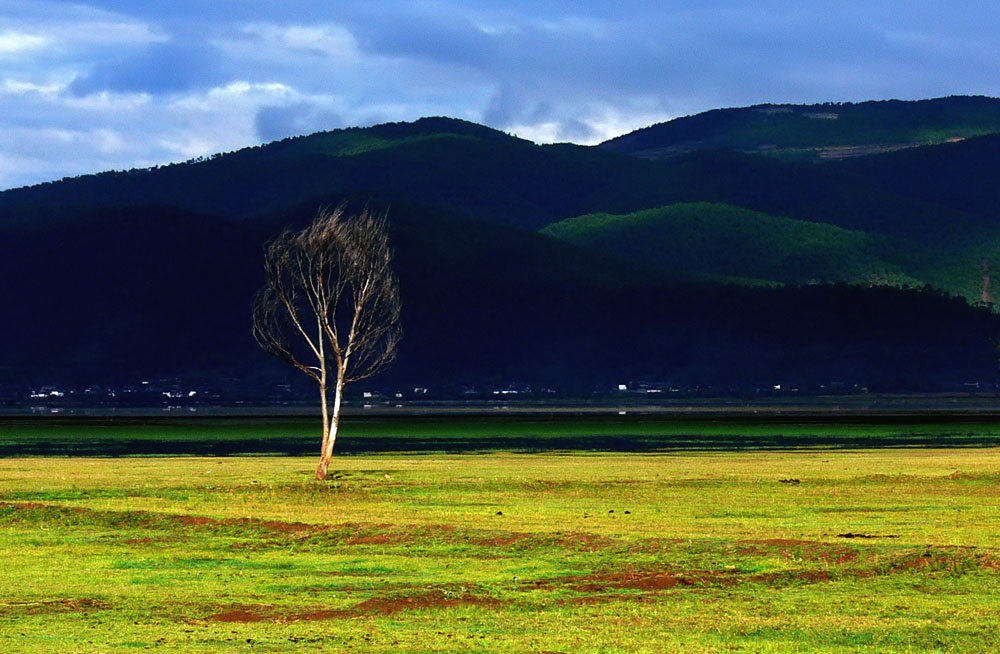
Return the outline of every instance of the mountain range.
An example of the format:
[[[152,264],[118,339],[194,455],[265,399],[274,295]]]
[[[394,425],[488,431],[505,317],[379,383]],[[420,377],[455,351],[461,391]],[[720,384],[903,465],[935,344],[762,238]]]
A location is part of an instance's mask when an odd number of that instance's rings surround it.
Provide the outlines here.
[[[456,391],[522,384],[571,392],[633,381],[738,393],[784,385],[812,389],[945,390],[998,382],[996,340],[1000,335],[993,278],[1000,264],[1000,186],[1000,99],[953,97],[913,102],[761,106],[713,111],[656,125],[595,146],[539,145],[468,121],[438,118],[316,133],[179,164],[89,175],[0,192],[0,383],[14,388],[40,384],[110,384],[155,377],[220,380],[235,388],[263,389],[294,382],[294,374],[256,349],[249,332],[251,296],[262,281],[262,246],[283,228],[305,225],[320,207],[344,203],[353,209],[370,206],[388,215],[403,299],[405,336],[398,363],[371,388],[430,386]]]

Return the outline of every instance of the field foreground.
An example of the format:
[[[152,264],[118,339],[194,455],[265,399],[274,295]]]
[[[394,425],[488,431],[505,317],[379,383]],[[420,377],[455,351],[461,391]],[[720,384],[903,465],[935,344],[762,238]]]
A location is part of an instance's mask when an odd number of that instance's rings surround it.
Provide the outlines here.
[[[350,456],[335,459],[328,483],[313,482],[314,458],[284,457],[87,459],[17,458],[0,460],[0,652],[125,652],[151,648],[182,652],[350,651],[355,652],[856,652],[975,652],[1000,650],[1000,448],[968,448],[628,454],[479,454]]]

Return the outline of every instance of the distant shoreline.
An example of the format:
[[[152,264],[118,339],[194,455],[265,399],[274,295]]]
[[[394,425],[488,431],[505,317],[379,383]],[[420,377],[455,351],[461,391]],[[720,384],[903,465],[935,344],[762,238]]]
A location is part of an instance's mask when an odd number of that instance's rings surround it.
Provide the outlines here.
[[[683,418],[688,417],[711,418],[795,417],[799,419],[846,418],[975,416],[1000,420],[1000,394],[941,393],[937,394],[876,394],[799,397],[731,398],[680,398],[652,402],[639,396],[606,397],[593,400],[569,399],[542,401],[525,400],[505,401],[443,401],[408,403],[348,401],[344,414],[349,417],[466,416],[498,417],[506,414],[524,416],[603,416],[620,414]],[[0,422],[9,419],[84,418],[139,418],[164,419],[201,418],[305,418],[318,416],[319,406],[308,403],[282,404],[235,403],[224,405],[199,404],[159,406],[83,406],[44,404],[0,407]]]

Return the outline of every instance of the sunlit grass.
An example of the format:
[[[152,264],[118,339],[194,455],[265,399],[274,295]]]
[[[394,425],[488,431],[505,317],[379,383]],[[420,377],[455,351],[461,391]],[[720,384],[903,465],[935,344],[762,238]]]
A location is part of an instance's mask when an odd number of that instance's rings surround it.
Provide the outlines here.
[[[0,652],[236,651],[655,652],[669,651],[826,652],[992,651],[999,647],[1000,449],[978,448],[621,454],[606,453],[342,456],[336,459],[330,481],[313,481],[314,457],[29,458],[0,459]]]

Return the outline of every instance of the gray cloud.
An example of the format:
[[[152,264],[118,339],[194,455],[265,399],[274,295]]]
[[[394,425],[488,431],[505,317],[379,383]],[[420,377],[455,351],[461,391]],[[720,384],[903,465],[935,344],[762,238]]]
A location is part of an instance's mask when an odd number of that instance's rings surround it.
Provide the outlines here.
[[[254,119],[254,125],[256,132],[262,141],[272,141],[294,136],[334,129],[344,126],[343,118],[337,113],[308,102],[301,102],[286,106],[267,106],[259,108]]]
[[[208,44],[195,40],[184,42],[173,41],[150,44],[138,53],[116,54],[110,58],[99,61],[90,71],[74,80],[69,89],[76,95],[85,95],[101,91],[124,92],[173,93],[208,87],[224,82],[219,53]]]
[[[585,142],[593,140],[598,135],[596,129],[581,121],[573,119],[568,119],[561,123],[558,137],[560,141],[579,142]]]
[[[510,85],[504,84],[491,98],[483,114],[483,120],[486,124],[504,126],[519,122],[526,113],[525,101]]]

